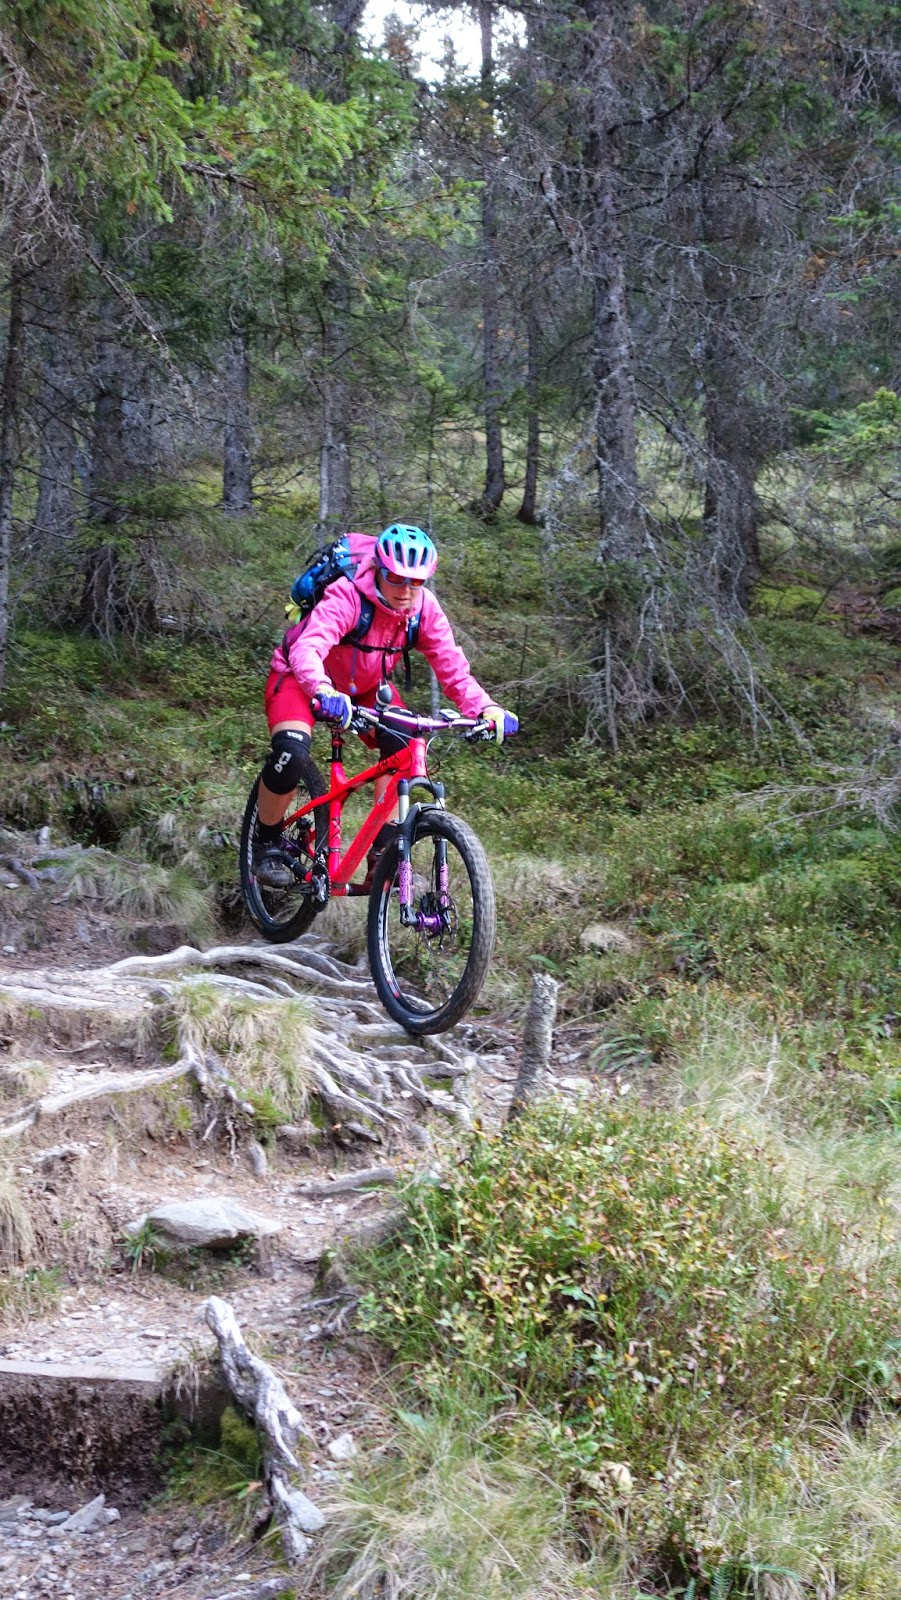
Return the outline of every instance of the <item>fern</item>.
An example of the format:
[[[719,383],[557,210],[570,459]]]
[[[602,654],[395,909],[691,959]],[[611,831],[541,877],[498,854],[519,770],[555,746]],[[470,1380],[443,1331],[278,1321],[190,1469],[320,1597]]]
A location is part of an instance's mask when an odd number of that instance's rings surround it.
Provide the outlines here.
[[[719,1567],[713,1577],[710,1590],[711,1600],[727,1600],[732,1590],[732,1571],[731,1562]]]

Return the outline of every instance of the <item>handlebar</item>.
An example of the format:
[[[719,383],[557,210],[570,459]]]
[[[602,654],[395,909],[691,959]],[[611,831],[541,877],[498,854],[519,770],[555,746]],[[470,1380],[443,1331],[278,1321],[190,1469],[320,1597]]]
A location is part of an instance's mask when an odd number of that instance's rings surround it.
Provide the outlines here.
[[[354,705],[350,726],[353,731],[361,734],[383,725],[394,732],[411,738],[432,737],[441,733],[455,732],[470,741],[489,740],[495,737],[494,725],[482,718],[467,718],[456,712],[442,710],[437,717],[422,716],[405,708],[392,704],[375,708]],[[331,720],[321,715],[319,696],[313,696],[310,703],[316,720]]]

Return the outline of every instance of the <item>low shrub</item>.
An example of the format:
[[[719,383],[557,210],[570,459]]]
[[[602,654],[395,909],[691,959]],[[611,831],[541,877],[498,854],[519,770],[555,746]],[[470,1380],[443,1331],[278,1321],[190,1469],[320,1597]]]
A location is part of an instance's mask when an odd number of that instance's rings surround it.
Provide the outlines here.
[[[853,1227],[823,1204],[809,1217],[788,1204],[783,1174],[761,1149],[710,1127],[694,1113],[654,1111],[629,1103],[594,1103],[575,1113],[551,1102],[501,1136],[476,1135],[464,1160],[438,1180],[416,1184],[405,1192],[406,1232],[368,1260],[369,1289],[362,1310],[364,1326],[415,1367],[423,1391],[438,1395],[451,1381],[473,1386],[489,1405],[524,1404],[545,1457],[592,1496],[611,1464],[622,1466],[633,1500],[633,1536],[659,1550],[669,1541],[687,1571],[698,1554],[697,1520],[710,1467],[727,1440],[739,1439],[755,1459],[815,1413],[822,1419],[861,1407],[870,1376],[897,1331],[898,1273],[887,1261],[870,1262]]]

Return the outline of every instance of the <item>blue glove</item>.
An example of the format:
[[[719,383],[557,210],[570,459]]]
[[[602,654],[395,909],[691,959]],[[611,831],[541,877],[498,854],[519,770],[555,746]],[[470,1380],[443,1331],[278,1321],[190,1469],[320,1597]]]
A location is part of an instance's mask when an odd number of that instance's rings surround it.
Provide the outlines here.
[[[495,704],[488,704],[481,712],[482,718],[493,725],[495,732],[495,739],[498,744],[502,744],[506,738],[510,737],[518,732],[519,724],[518,718],[514,714]]]
[[[321,689],[317,696],[319,709],[313,709],[317,719],[336,723],[343,729],[348,729],[354,713],[350,697],[332,687]]]

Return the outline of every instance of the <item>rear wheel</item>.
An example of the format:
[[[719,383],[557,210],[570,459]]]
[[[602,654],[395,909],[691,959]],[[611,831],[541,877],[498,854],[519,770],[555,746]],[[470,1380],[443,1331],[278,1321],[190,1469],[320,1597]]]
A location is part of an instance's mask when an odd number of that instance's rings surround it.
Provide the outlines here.
[[[465,822],[443,811],[428,809],[418,818],[411,854],[414,922],[406,926],[400,920],[398,843],[389,844],[375,870],[368,915],[368,951],[372,975],[379,997],[391,1017],[413,1034],[444,1032],[461,1019],[475,1002],[487,972],[493,950],[496,927],[495,895],[488,859],[477,836]]]
[[[259,782],[257,778],[250,795],[243,819],[239,852],[241,888],[248,914],[255,927],[268,941],[278,943],[295,939],[311,926],[320,907],[303,893],[301,881],[312,865],[317,838],[324,841],[327,836],[327,819],[325,806],[283,830],[280,846],[288,859],[300,872],[296,882],[287,888],[273,888],[258,882],[253,872],[253,853],[257,827]],[[327,788],[324,778],[311,759],[306,756],[292,810],[325,793]]]

